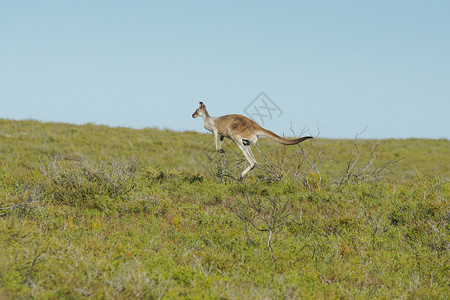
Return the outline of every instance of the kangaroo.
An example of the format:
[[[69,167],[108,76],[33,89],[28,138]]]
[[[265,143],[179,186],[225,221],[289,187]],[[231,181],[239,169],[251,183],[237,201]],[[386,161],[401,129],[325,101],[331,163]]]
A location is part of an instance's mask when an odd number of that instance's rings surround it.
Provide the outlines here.
[[[313,137],[309,136],[296,139],[288,139],[281,137],[270,131],[261,127],[254,121],[244,116],[236,114],[226,115],[218,117],[211,117],[207,111],[203,102],[199,102],[200,106],[192,115],[193,118],[202,117],[204,120],[204,128],[213,133],[215,141],[216,151],[223,153],[222,144],[224,137],[228,137],[240,148],[250,165],[241,173],[239,179],[242,180],[247,173],[256,167],[257,162],[251,150],[250,146],[251,144],[255,145],[258,139],[258,136],[265,136],[270,138],[281,144],[288,145],[294,145]]]

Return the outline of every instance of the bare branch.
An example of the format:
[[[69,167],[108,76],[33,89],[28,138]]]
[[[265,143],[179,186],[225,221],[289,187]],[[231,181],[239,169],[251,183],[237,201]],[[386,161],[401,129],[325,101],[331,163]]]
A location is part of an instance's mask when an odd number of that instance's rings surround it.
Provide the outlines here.
[[[335,186],[338,188],[347,180],[347,182],[367,182],[376,180],[380,179],[384,176],[392,174],[392,172],[387,172],[388,166],[397,162],[393,160],[384,163],[382,167],[371,169],[376,159],[375,151],[377,150],[379,145],[375,145],[371,147],[370,152],[370,157],[367,163],[360,168],[355,170],[355,167],[360,159],[360,152],[357,141],[358,136],[363,133],[366,129],[356,135],[353,141],[353,146],[357,154],[354,154],[350,148],[349,150],[352,155],[347,164],[346,170],[344,174]]]
[[[235,201],[233,204],[228,206],[232,213],[236,215],[240,220],[244,222],[247,231],[247,223],[256,230],[262,232],[268,232],[268,237],[266,249],[272,249],[271,242],[272,237],[276,230],[289,222],[289,216],[294,212],[288,209],[288,202],[280,203],[279,199],[275,198],[269,199],[269,203],[263,203],[262,197],[255,201],[253,201],[248,197],[245,202],[239,202]],[[247,235],[248,237],[248,230]]]

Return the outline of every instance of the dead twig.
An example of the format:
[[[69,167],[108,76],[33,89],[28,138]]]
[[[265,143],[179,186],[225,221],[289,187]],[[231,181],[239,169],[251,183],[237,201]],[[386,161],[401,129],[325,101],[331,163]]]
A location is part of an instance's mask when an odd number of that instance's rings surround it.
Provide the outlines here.
[[[30,282],[34,267],[40,262],[39,258],[45,251],[38,252],[40,244],[41,243],[36,243],[36,246],[34,252],[34,256],[29,269],[25,278],[21,283],[23,284],[27,284]]]

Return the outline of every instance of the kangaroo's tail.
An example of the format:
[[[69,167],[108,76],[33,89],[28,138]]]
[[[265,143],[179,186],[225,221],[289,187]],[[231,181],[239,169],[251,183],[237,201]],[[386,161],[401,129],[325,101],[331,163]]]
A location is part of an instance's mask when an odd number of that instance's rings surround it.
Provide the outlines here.
[[[288,139],[281,137],[269,130],[265,129],[261,127],[260,130],[259,134],[262,135],[266,136],[274,140],[279,143],[286,145],[294,145],[304,141],[305,140],[312,138],[314,138],[312,136],[308,136],[300,138],[294,139]]]

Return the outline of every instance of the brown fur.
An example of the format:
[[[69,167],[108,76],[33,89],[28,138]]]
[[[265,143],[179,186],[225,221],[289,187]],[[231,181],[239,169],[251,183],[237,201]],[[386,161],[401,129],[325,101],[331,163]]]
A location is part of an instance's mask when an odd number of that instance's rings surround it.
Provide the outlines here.
[[[252,169],[256,166],[256,160],[251,151],[250,144],[256,144],[259,136],[266,136],[284,145],[292,145],[297,144],[307,139],[312,138],[311,136],[304,137],[296,139],[287,139],[279,136],[269,130],[263,128],[252,120],[244,116],[236,114],[226,115],[219,117],[210,117],[205,105],[201,102],[199,102],[200,106],[192,115],[193,118],[200,117],[204,117],[204,127],[215,135],[216,150],[220,152],[224,152],[221,146],[222,141],[224,137],[230,138],[239,147],[250,164],[248,168],[242,172],[241,179]],[[220,136],[220,142],[218,140]]]

